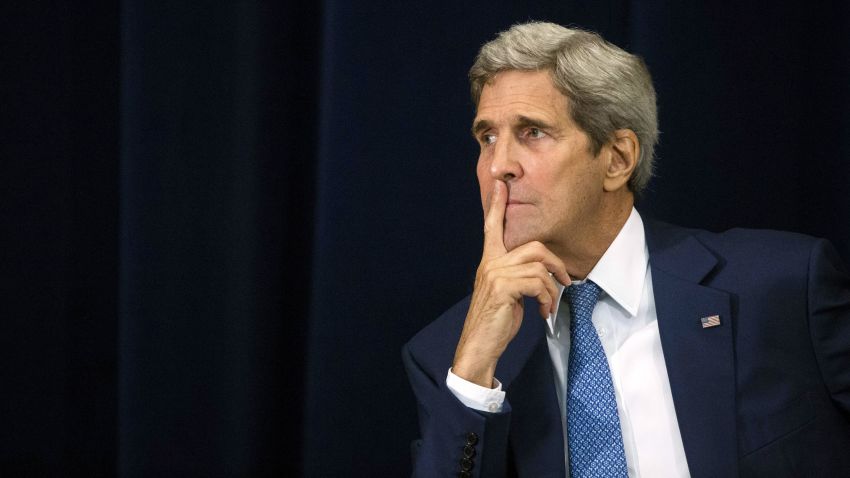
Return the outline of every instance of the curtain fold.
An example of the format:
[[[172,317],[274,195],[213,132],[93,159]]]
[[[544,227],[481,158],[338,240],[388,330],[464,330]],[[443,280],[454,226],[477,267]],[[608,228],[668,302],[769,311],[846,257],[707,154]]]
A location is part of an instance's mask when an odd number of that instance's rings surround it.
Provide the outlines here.
[[[122,66],[121,257],[119,405],[119,471],[122,476],[148,476],[165,472],[207,476],[299,473],[301,464],[297,460],[301,426],[304,341],[310,268],[313,167],[312,146],[315,142],[317,39],[311,28],[318,18],[316,9],[269,3],[225,2],[201,6],[193,2],[150,3],[125,0],[122,5]]]

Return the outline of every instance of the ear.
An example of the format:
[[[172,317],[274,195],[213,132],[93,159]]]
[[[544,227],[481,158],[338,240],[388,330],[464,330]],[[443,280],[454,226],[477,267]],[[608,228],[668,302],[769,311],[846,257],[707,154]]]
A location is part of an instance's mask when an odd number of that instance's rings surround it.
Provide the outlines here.
[[[607,169],[603,185],[605,192],[612,192],[627,186],[628,181],[634,172],[640,153],[640,148],[639,141],[635,133],[630,129],[619,129],[614,132],[610,141],[606,149],[608,150],[607,159]]]

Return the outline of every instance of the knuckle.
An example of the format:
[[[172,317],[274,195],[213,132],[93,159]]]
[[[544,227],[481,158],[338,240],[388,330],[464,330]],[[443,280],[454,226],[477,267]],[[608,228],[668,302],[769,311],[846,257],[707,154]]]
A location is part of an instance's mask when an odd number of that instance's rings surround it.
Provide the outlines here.
[[[536,262],[534,265],[535,274],[543,276],[548,276],[548,270],[544,264],[540,262]]]
[[[494,270],[493,260],[488,258],[484,258],[479,264],[477,269],[476,274],[481,275],[486,275],[492,272],[493,268]]]
[[[549,288],[546,280],[545,280],[541,277],[537,277],[536,279],[538,287],[540,291],[540,293],[544,293],[548,294],[549,290]]]
[[[506,286],[506,282],[504,278],[498,277],[491,280],[491,287],[494,294],[499,295],[503,294]]]

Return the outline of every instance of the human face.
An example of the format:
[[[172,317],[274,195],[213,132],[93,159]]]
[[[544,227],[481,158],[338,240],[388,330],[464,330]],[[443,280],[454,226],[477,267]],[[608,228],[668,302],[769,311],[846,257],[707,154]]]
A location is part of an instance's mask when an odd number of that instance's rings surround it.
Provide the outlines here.
[[[581,249],[582,238],[591,236],[592,228],[602,214],[602,200],[606,163],[592,154],[589,137],[571,119],[567,109],[568,99],[556,89],[547,71],[507,71],[497,74],[482,90],[472,131],[481,148],[477,168],[481,199],[485,212],[489,209],[489,199],[496,180],[506,182],[509,191],[504,224],[504,245],[509,251],[530,241],[540,241],[561,257],[567,257]]]

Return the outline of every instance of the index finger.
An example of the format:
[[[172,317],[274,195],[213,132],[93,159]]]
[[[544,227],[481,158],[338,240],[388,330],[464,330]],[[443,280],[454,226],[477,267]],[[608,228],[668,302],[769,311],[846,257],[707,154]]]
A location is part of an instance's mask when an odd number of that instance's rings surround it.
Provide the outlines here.
[[[484,221],[484,246],[483,257],[496,257],[501,256],[507,253],[503,238],[504,230],[504,222],[507,199],[507,185],[502,181],[496,180],[490,196],[489,208]]]

